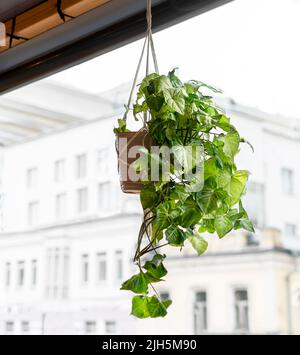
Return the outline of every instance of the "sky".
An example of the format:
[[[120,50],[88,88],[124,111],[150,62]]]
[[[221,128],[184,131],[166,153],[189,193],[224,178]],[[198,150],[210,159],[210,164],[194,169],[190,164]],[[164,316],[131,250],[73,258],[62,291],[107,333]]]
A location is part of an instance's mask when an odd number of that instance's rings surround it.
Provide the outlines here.
[[[265,111],[300,118],[300,0],[236,0],[228,4],[158,33],[154,36],[158,57],[160,72],[165,73],[178,66],[180,75],[183,80],[196,79],[212,84],[222,89],[225,95],[240,103],[259,108]],[[55,75],[45,80],[54,81],[73,86],[92,93],[100,93],[132,80],[135,72],[143,41],[139,41]]]

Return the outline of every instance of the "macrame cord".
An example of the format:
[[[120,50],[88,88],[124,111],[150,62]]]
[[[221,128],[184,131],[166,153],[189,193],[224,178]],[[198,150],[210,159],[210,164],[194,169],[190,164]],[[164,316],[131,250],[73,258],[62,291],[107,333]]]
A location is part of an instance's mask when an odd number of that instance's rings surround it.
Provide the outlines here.
[[[124,116],[124,120],[127,121],[127,117],[130,110],[130,105],[131,107],[134,92],[136,87],[143,60],[146,52],[146,75],[148,76],[150,72],[150,56],[152,55],[155,71],[157,73],[159,73],[158,63],[155,49],[153,37],[152,32],[152,0],[147,0],[147,30],[145,40],[143,46],[142,51],[134,78],[133,83],[128,102]],[[143,128],[146,128],[148,117],[147,113],[145,113],[144,116]]]

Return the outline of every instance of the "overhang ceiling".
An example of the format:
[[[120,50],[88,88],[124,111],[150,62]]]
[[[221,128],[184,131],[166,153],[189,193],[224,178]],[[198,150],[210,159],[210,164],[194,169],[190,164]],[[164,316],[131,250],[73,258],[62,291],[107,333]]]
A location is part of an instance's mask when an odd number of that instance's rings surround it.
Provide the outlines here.
[[[5,22],[8,34],[12,33],[22,38],[9,40],[9,48],[4,48],[0,54],[0,93],[7,92],[65,69],[115,49],[140,38],[144,35],[146,27],[145,14],[146,0],[62,0],[60,9],[67,14],[64,22],[61,14],[57,13],[57,0],[38,1],[30,0],[0,0],[0,21]],[[224,4],[233,0],[152,0],[153,8],[153,31],[158,31]],[[13,27],[13,17],[15,22]]]
[[[0,3],[0,22],[5,22],[11,19],[15,16],[16,16],[38,4],[39,4],[45,1],[46,0],[1,0]]]

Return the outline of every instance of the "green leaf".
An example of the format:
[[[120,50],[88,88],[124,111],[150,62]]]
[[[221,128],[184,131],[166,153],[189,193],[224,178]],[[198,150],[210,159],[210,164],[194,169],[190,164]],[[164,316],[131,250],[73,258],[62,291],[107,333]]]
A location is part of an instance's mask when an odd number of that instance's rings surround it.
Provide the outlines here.
[[[139,92],[138,90],[137,98],[138,100],[142,98],[143,96],[147,96],[147,88],[151,82],[159,77],[159,74],[155,73],[153,73],[145,77],[140,85]]]
[[[171,109],[176,112],[183,115],[184,114],[185,106],[185,101],[183,93],[181,89],[170,89],[168,90],[163,92],[166,102],[170,108]]]
[[[147,297],[141,296],[134,296],[132,300],[132,310],[131,314],[140,319],[144,319],[150,317],[150,315],[148,309],[148,301]]]
[[[171,199],[176,201],[179,200],[183,202],[190,196],[190,195],[189,191],[188,193],[185,186],[177,184],[173,190],[171,191],[170,196]]]
[[[164,204],[159,205],[156,212],[157,212],[156,223],[158,228],[162,230],[170,226],[171,222],[170,214],[169,213],[170,209],[170,205],[168,203],[164,203]]]
[[[135,296],[132,300],[132,310],[131,314],[135,316],[140,319],[143,319],[151,317],[152,318],[165,317],[167,314],[167,310],[172,303],[173,302],[169,300],[163,301],[163,302],[158,299],[157,296],[148,297],[144,296]]]
[[[234,174],[232,175],[229,171],[224,169],[225,170],[220,171],[220,172],[217,178],[217,183],[219,187],[225,190],[228,194],[229,195],[228,202],[231,206],[233,206],[238,203],[241,197],[245,190],[248,179],[250,173],[247,171],[238,171]]]
[[[231,206],[233,206],[238,203],[241,197],[245,191],[247,182],[250,174],[248,171],[237,171],[233,176],[231,180],[230,187],[229,196],[230,194],[230,200],[229,202]]]
[[[195,250],[198,254],[200,256],[204,253],[205,253],[208,247],[208,244],[206,240],[199,235],[195,235],[194,233],[190,233],[188,239],[189,241]]]
[[[200,209],[196,206],[195,209],[191,209],[188,207],[184,207],[184,212],[181,217],[180,220],[180,225],[185,228],[191,228],[195,226],[200,220],[202,216],[202,213]]]
[[[126,121],[123,117],[123,119],[118,119],[118,127],[116,128],[114,128],[114,133],[120,133],[129,132],[129,130],[128,130],[126,125]]]
[[[232,160],[233,160],[239,150],[240,138],[239,134],[236,132],[232,133],[230,133],[225,136],[222,140],[223,140],[224,144],[223,150],[226,155]]]
[[[255,229],[253,225],[253,224],[249,218],[247,213],[243,206],[242,201],[240,201],[239,206],[239,213],[238,218],[235,222],[235,230],[242,229],[246,230],[252,233],[255,233]]]
[[[145,275],[142,272],[136,275],[135,275],[131,278],[122,284],[121,290],[128,290],[138,294],[146,294],[148,291],[148,282]]]
[[[172,246],[179,247],[183,246],[185,240],[185,236],[184,232],[177,227],[172,225],[166,231],[166,238],[170,245]]]
[[[232,221],[229,217],[225,215],[220,215],[222,216],[217,216],[215,220],[215,228],[220,239],[221,238],[222,238],[230,232],[234,227],[234,225]]]
[[[161,302],[156,296],[152,296],[154,297],[148,298],[148,302],[147,307],[148,305],[148,311],[151,318],[165,317],[167,315],[167,311],[168,307],[172,304],[172,301],[169,300]]]
[[[144,186],[141,192],[140,197],[141,202],[144,210],[149,209],[151,209],[156,205],[158,197],[157,193],[155,190],[154,186],[151,184],[152,185],[148,185]]]
[[[154,246],[155,246],[159,243],[158,242],[162,240],[164,236],[163,234],[163,230],[157,227],[157,221],[155,220],[152,224],[152,238]]]
[[[175,88],[180,88],[184,85],[183,84],[180,80],[175,74],[176,73],[176,69],[172,70],[174,71],[169,72],[168,76],[172,84]]]
[[[169,77],[164,75],[161,75],[153,81],[155,89],[155,93],[158,94],[163,92],[163,93],[173,88],[172,82],[171,81]]]
[[[200,81],[194,80],[192,80],[188,82],[188,84],[193,85],[198,90],[203,87],[206,88],[215,93],[222,93],[222,91],[221,90],[214,87],[210,85],[204,83]]]
[[[252,233],[255,233],[255,229],[253,225],[253,224],[249,218],[243,218],[239,220],[238,220],[235,225],[235,229],[243,229]]]
[[[167,271],[164,266],[163,263],[165,256],[158,254],[156,254],[151,261],[147,261],[143,267],[146,271],[147,269],[147,276],[150,275],[150,276],[155,278],[156,279],[160,279],[165,276],[167,275]]]
[[[205,160],[204,167],[204,176],[205,180],[211,177],[215,177],[219,172],[220,170],[217,168],[216,163],[216,158],[213,157],[206,161]]]
[[[205,187],[201,192],[197,193],[196,198],[199,206],[205,213],[209,213],[217,209],[218,205],[217,206],[218,199],[215,193],[215,190],[207,187]]]

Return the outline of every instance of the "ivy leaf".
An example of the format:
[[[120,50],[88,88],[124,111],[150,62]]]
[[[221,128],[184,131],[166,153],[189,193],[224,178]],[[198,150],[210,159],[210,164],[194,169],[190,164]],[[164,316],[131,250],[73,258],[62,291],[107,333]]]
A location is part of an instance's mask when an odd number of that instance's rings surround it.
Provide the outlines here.
[[[168,90],[163,92],[164,96],[166,102],[170,108],[171,109],[176,112],[183,115],[185,110],[185,101],[183,93],[181,89],[170,89]]]
[[[154,94],[153,95],[147,96],[146,100],[147,104],[147,105],[150,109],[155,111],[158,112],[160,111],[164,103],[164,99],[161,97]]]
[[[222,216],[217,216],[215,220],[215,229],[220,239],[221,238],[222,238],[230,232],[234,227],[234,225],[231,219],[226,215],[220,215]]]
[[[169,204],[165,204],[167,203],[159,205],[156,212],[157,214],[156,223],[158,228],[162,230],[168,227],[171,223],[170,215],[169,214],[170,208]]]
[[[220,170],[217,168],[216,163],[216,158],[214,157],[206,161],[205,160],[204,167],[204,176],[205,180],[211,177],[215,177],[219,172]]]
[[[236,132],[232,133],[228,133],[225,137],[222,137],[222,142],[223,140],[224,144],[223,150],[226,156],[227,155],[232,161],[234,158],[239,150],[240,138],[239,134]]]
[[[177,88],[181,88],[183,85],[183,84],[180,80],[175,74],[176,73],[176,69],[175,69],[170,72],[169,72],[168,76],[171,81],[172,85]]]
[[[168,300],[161,302],[156,296],[152,296],[154,297],[148,298],[147,307],[148,305],[148,311],[151,318],[165,317],[167,315],[167,311],[168,307],[172,304],[172,301]]]
[[[127,128],[126,121],[123,117],[122,119],[118,119],[118,127],[116,128],[114,128],[114,133],[120,133],[129,132],[129,130]]]
[[[140,319],[144,319],[149,317],[150,315],[148,309],[148,301],[147,297],[141,296],[134,296],[132,300],[132,310],[131,314],[136,317]]]
[[[230,198],[229,202],[231,206],[233,206],[238,203],[241,197],[245,190],[246,186],[250,174],[248,171],[244,171],[240,170],[242,171],[237,171],[233,176],[231,180],[230,186],[230,190],[229,192]]]
[[[146,271],[147,269],[147,276],[149,275],[154,278],[156,279],[160,279],[165,276],[167,275],[167,271],[164,266],[163,263],[165,256],[158,254],[156,254],[151,261],[147,261],[143,267]]]
[[[148,291],[148,282],[145,275],[142,272],[136,275],[135,275],[131,278],[122,284],[121,290],[128,290],[138,294],[146,294]]]
[[[139,92],[138,90],[137,98],[138,100],[142,98],[143,96],[147,96],[147,88],[151,82],[155,79],[159,77],[159,74],[155,73],[153,73],[145,77],[140,85]]]
[[[241,229],[243,229],[252,233],[255,233],[255,229],[252,222],[251,221],[248,216],[248,215],[243,206],[242,201],[240,201],[239,206],[239,217],[240,217],[235,223],[235,228],[236,230]]]
[[[177,227],[172,225],[166,231],[166,238],[170,245],[172,246],[179,247],[183,246],[185,240],[185,236],[184,232]]]
[[[172,303],[173,302],[169,300],[163,301],[163,302],[158,299],[157,296],[148,297],[144,296],[135,296],[132,300],[132,310],[131,314],[135,316],[140,319],[143,319],[151,317],[152,318],[165,317],[167,314],[167,310]]]
[[[188,239],[191,244],[195,250],[198,254],[200,256],[205,253],[208,247],[208,244],[206,240],[199,235],[195,235],[194,233],[190,233]]]
[[[217,183],[219,187],[225,190],[228,194],[229,195],[228,202],[231,206],[233,206],[238,203],[241,197],[245,190],[248,179],[250,173],[247,171],[238,171],[234,174],[233,175],[227,170],[223,169],[219,174],[217,178]]]
[[[182,212],[179,221],[180,225],[185,228],[190,228],[197,224],[200,220],[202,216],[202,212],[199,208],[197,204],[193,199],[189,198],[190,199],[187,199],[182,207]]]
[[[161,75],[153,81],[155,89],[155,93],[157,94],[164,93],[169,90],[173,88],[172,83],[169,77],[165,75]]]
[[[238,220],[235,225],[235,229],[243,229],[252,233],[255,233],[255,229],[253,225],[253,224],[249,218],[243,218],[239,220]]]
[[[214,189],[213,189],[206,187],[201,191],[202,192],[197,193],[196,198],[197,198],[197,202],[200,208],[206,213],[208,213],[216,209],[217,209],[217,202],[218,200],[216,195]]]
[[[156,246],[160,240],[161,241],[163,238],[163,230],[162,230],[159,228],[157,226],[156,220],[155,220],[152,225],[152,235],[153,245]]]
[[[153,208],[157,202],[158,195],[157,194],[153,185],[151,183],[151,186],[149,185],[144,186],[141,192],[140,197],[141,202],[144,210]]]
[[[172,191],[170,195],[170,198],[176,201],[178,200],[183,201],[185,201],[190,195],[189,191],[188,193],[185,186],[181,185],[176,185],[174,189]]]
[[[204,87],[215,93],[222,93],[222,91],[221,90],[214,87],[206,84],[200,81],[194,80],[192,80],[188,82],[188,84],[193,85],[198,90],[202,87]]]

